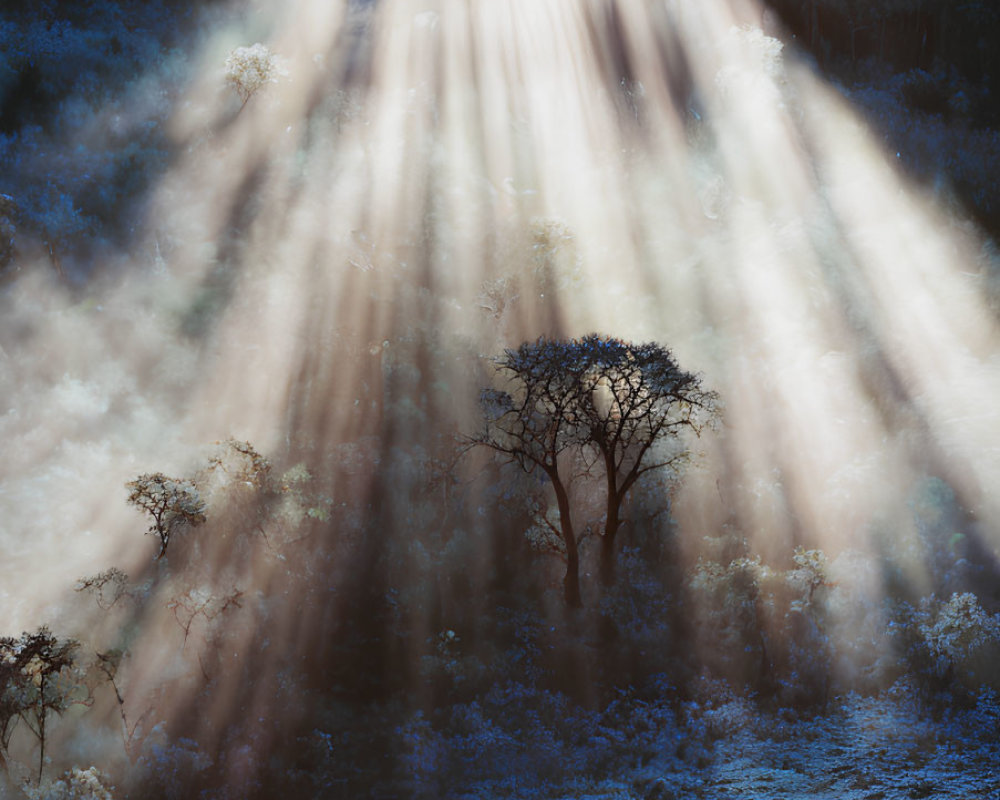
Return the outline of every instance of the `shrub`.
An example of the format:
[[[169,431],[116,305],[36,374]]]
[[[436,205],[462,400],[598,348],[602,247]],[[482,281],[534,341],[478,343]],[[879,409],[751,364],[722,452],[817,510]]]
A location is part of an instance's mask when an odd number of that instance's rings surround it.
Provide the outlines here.
[[[396,730],[405,778],[412,796],[457,796],[479,792],[486,796],[524,796],[544,786],[561,785],[580,778],[606,776],[619,770],[632,769],[662,749],[666,739],[678,739],[674,712],[659,701],[646,702],[624,691],[602,709],[589,709],[576,705],[563,693],[542,690],[514,680],[496,686],[480,700],[444,708],[429,717],[419,712]],[[516,784],[497,792],[498,787],[514,778]]]
[[[693,605],[692,619],[699,636],[699,657],[712,672],[738,685],[763,678],[763,664],[767,657],[761,614],[761,584],[770,577],[770,570],[757,558],[741,557],[724,564],[704,559],[699,561],[688,583],[688,589]]]
[[[285,73],[277,58],[268,47],[259,42],[247,47],[237,47],[230,53],[225,62],[226,80],[235,90],[245,106],[249,99],[268,83],[276,83],[279,76]]]
[[[931,657],[931,668],[936,676],[957,681],[966,686],[979,686],[988,679],[997,677],[996,660],[1000,653],[1000,615],[990,615],[985,612],[975,595],[971,593],[954,593],[950,599],[939,607],[936,613],[927,615],[920,623],[920,629]],[[989,669],[992,661],[993,669]]]
[[[970,692],[985,687],[1000,687],[1000,672],[996,666],[1000,661],[1000,615],[987,613],[981,606],[977,597],[970,593],[954,593],[948,601],[942,602],[932,595],[922,599],[917,606],[902,602],[893,607],[890,632],[904,665],[910,670],[918,686],[925,691],[955,693],[968,700]]]
[[[95,767],[83,769],[74,766],[71,770],[67,771],[60,780],[37,787],[25,787],[25,792],[30,800],[113,800],[113,786],[107,786],[99,770]]]

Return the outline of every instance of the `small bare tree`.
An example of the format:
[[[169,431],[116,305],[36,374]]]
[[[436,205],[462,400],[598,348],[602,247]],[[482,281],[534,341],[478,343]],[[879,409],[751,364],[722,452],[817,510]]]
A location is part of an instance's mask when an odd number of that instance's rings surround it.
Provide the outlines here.
[[[238,47],[231,51],[225,62],[225,79],[234,88],[241,100],[241,109],[246,105],[252,96],[269,83],[276,83],[279,75],[286,74],[279,60],[267,46],[259,43],[248,46]]]
[[[40,743],[38,780],[41,781],[47,740],[46,721],[51,711],[60,714],[76,703],[89,704],[89,695],[80,696],[77,690],[80,685],[70,674],[76,665],[77,641],[69,639],[61,641],[44,626],[34,633],[24,633],[18,638],[0,637],[0,752],[5,768],[10,741],[18,722],[23,722]]]
[[[271,472],[271,463],[267,458],[258,452],[250,442],[231,438],[219,443],[220,447],[219,451],[209,459],[208,471],[220,471],[232,480],[253,488],[259,489],[266,486]]]
[[[161,559],[165,555],[170,539],[177,529],[184,526],[194,527],[206,521],[205,512],[206,507],[193,481],[167,477],[162,473],[142,474],[136,479],[125,484],[129,491],[128,502],[146,512],[153,518],[146,534],[157,536],[160,542],[160,550],[156,558]]]
[[[134,596],[134,592],[128,588],[128,574],[116,567],[112,567],[94,575],[78,579],[75,589],[78,592],[92,592],[98,605],[103,610],[109,610],[122,599]]]

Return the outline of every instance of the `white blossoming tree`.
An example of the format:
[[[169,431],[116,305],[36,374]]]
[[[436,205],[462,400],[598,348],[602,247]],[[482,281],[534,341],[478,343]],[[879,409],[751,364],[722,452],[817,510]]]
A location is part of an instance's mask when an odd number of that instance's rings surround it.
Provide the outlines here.
[[[236,91],[242,102],[241,108],[246,105],[250,98],[268,83],[276,83],[279,76],[285,73],[277,56],[264,44],[256,43],[250,46],[238,47],[231,51],[225,62],[225,79]]]

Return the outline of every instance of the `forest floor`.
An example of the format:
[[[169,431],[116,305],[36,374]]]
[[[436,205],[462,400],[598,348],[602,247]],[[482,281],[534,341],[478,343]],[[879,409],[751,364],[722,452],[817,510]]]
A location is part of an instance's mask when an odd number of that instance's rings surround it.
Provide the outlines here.
[[[825,715],[795,720],[724,708],[711,733],[691,750],[683,747],[684,730],[679,731],[682,745],[664,759],[655,758],[631,775],[597,785],[565,787],[548,796],[565,800],[642,798],[646,800],[719,799],[772,799],[821,798],[825,800],[919,800],[923,798],[952,798],[963,800],[1000,800],[1000,727],[995,694],[991,693],[970,709],[933,711],[913,701],[866,698],[850,695],[835,702]]]

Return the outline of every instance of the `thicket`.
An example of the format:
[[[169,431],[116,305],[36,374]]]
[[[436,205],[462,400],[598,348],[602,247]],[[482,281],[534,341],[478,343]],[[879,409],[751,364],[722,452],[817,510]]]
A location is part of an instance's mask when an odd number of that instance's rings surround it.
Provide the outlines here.
[[[954,496],[940,480],[915,488],[912,509],[917,539],[880,560],[849,550],[830,557],[819,549],[796,549],[784,563],[767,563],[749,551],[736,522],[704,539],[693,562],[682,555],[663,483],[637,484],[624,506],[633,527],[618,553],[618,581],[606,586],[600,579],[598,534],[581,545],[583,608],[565,608],[560,574],[530,542],[536,510],[501,460],[479,462],[472,482],[457,459],[461,441],[420,437],[386,446],[374,438],[338,444],[318,461],[276,465],[247,442],[223,441],[193,474],[173,480],[149,473],[130,483],[129,492],[151,487],[197,514],[196,527],[180,516],[168,551],[161,540],[133,576],[117,566],[81,579],[76,588],[107,625],[95,641],[60,639],[46,630],[5,641],[3,752],[9,775],[31,796],[72,797],[68,787],[87,784],[92,796],[244,796],[334,797],[379,792],[431,797],[503,793],[524,797],[544,786],[583,786],[669,756],[681,770],[707,764],[716,741],[747,729],[779,736],[777,725],[837,707],[847,696],[911,697],[930,708],[993,714],[1000,681],[1000,619],[995,596],[963,590],[990,571],[967,560],[971,552],[955,531]],[[152,633],[179,664],[152,687],[140,688],[151,642],[141,628],[157,617],[169,621],[174,634]],[[905,564],[930,558],[938,573],[938,593],[920,596],[902,579]],[[79,737],[105,737],[117,728],[120,756],[101,750],[106,763],[78,763]],[[137,504],[136,536],[146,520],[169,528],[169,503]],[[861,588],[874,571],[886,577],[876,593]],[[383,412],[390,417],[403,412],[398,395]],[[583,521],[602,504],[575,506]],[[26,762],[33,755],[42,774],[29,775]]]

